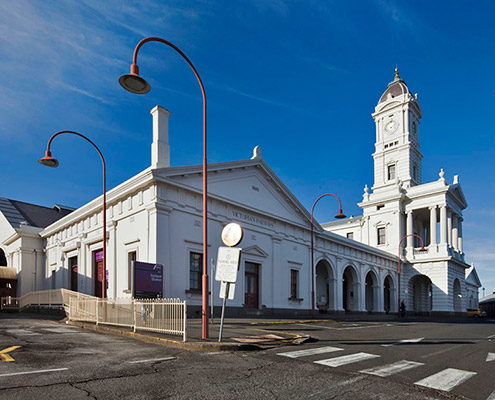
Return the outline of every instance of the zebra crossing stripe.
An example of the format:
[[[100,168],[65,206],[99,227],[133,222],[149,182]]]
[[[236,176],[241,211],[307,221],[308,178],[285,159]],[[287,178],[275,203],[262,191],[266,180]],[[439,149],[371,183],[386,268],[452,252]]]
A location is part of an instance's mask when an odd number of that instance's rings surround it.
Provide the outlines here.
[[[495,400],[495,391],[491,393],[486,400]]]
[[[323,365],[331,367],[337,367],[353,363],[370,359],[380,357],[379,355],[370,354],[368,353],[361,352],[345,356],[338,357],[324,360],[316,361],[314,363]]]
[[[325,346],[327,347],[312,348],[308,349],[282,353],[277,353],[277,355],[283,356],[291,358],[296,358],[306,356],[316,355],[321,354],[334,352],[343,350],[343,349],[330,346]]]
[[[405,360],[402,360],[397,362],[360,371],[362,373],[379,376],[381,377],[385,377],[401,372],[414,368],[424,365],[424,363],[417,362]]]
[[[476,374],[476,372],[467,371],[456,369],[451,368],[447,368],[447,369],[423,379],[414,383],[417,385],[431,388],[446,391],[451,391],[455,387],[460,384],[464,382]]]

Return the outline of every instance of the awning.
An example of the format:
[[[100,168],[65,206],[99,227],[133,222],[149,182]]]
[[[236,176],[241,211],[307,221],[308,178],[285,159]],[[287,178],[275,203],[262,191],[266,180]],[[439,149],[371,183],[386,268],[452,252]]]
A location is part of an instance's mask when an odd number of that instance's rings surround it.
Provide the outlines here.
[[[9,267],[0,267],[0,279],[17,280],[17,273],[15,268]]]

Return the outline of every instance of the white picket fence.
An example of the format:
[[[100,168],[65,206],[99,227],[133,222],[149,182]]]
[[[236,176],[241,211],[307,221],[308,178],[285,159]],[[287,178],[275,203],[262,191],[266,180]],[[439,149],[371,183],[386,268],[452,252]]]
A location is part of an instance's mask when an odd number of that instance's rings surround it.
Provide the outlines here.
[[[176,335],[182,335],[185,343],[187,334],[187,306],[186,302],[179,299],[149,299],[151,300],[125,298],[115,299],[102,299],[96,298],[86,299],[70,298],[69,319],[75,321],[93,322],[97,324],[104,324],[131,327],[133,331],[140,330],[144,330]]]
[[[47,290],[30,292],[21,297],[4,297],[0,298],[0,310],[8,308],[13,308],[22,309],[29,306],[60,307],[69,307],[70,299],[74,298],[81,299],[90,299],[95,297],[65,289],[56,289],[54,290]]]

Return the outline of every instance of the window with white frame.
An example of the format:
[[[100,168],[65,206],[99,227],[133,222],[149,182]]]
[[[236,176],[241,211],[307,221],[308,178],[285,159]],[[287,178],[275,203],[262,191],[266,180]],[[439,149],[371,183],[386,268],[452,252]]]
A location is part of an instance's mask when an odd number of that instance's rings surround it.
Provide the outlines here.
[[[386,244],[386,228],[384,227],[379,227],[377,230],[377,241],[378,245],[382,245]]]
[[[190,252],[189,266],[190,278],[190,291],[201,292],[202,290],[202,271],[203,257],[202,253]]]
[[[347,238],[350,239],[354,239],[354,232],[348,232],[346,235]]]
[[[388,164],[387,170],[388,180],[392,180],[395,179],[396,175],[396,165],[394,164],[390,164],[389,166]]]

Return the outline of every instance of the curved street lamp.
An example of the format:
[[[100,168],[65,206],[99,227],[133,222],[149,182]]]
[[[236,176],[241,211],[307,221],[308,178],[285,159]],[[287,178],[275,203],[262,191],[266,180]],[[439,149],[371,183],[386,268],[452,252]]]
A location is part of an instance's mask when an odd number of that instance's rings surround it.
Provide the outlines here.
[[[186,55],[176,46],[172,43],[164,39],[157,37],[148,37],[141,40],[137,45],[133,54],[133,61],[130,69],[130,73],[123,75],[119,78],[119,82],[124,89],[136,94],[144,94],[149,92],[150,86],[148,82],[139,75],[139,68],[137,64],[137,56],[140,49],[145,43],[154,41],[162,43],[172,48],[180,54],[190,66],[197,79],[201,89],[203,100],[203,264],[202,287],[202,339],[208,338],[208,295],[207,246],[207,156],[206,112],[207,106],[205,90],[200,77],[195,67]]]
[[[65,130],[66,131],[60,131],[52,135],[49,139],[47,144],[47,148],[44,157],[38,160],[41,164],[50,167],[56,167],[60,164],[57,159],[53,158],[50,149],[51,143],[53,139],[59,135],[64,134],[71,134],[76,135],[84,139],[90,143],[97,151],[102,161],[103,177],[103,205],[102,209],[103,217],[103,284],[102,297],[106,299],[106,292],[107,290],[106,285],[107,281],[106,276],[106,259],[107,261],[106,252],[106,166],[104,158],[101,152],[97,146],[87,137],[77,132]]]
[[[398,316],[400,319],[400,301],[401,303],[400,294],[400,281],[401,283],[400,276],[400,267],[401,259],[400,255],[401,251],[401,245],[403,241],[407,238],[411,236],[419,238],[421,242],[421,247],[420,251],[426,251],[423,240],[419,235],[415,234],[409,234],[400,239],[398,249]]]
[[[339,204],[339,211],[335,218],[340,219],[346,218],[346,215],[343,214],[342,211],[341,201],[340,201],[339,197],[332,193],[324,194],[317,198],[312,207],[311,214],[311,262],[312,284],[311,298],[312,302],[312,318],[316,317],[315,316],[315,281],[314,277],[315,273],[314,268],[314,238],[313,240],[314,232],[313,215],[314,209],[319,200],[324,197],[329,196],[333,196],[338,200]]]

